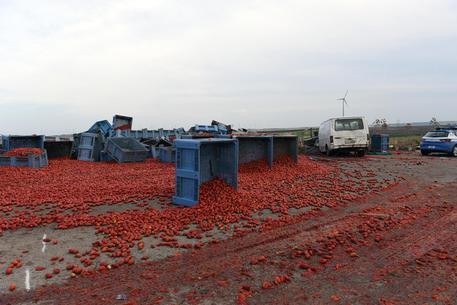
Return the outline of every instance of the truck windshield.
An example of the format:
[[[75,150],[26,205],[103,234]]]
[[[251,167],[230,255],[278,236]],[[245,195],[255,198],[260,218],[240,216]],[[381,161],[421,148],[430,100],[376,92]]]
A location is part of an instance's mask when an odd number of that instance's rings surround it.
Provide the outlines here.
[[[342,131],[355,130],[359,130],[364,129],[363,119],[337,119],[335,122],[335,131]]]
[[[449,133],[450,132],[444,131],[431,131],[433,132],[429,132],[424,136],[427,137],[448,137]]]

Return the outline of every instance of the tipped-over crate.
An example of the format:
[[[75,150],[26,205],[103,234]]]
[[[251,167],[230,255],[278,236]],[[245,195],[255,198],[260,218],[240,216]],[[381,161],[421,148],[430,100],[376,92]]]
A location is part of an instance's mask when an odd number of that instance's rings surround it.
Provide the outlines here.
[[[273,135],[273,159],[277,159],[279,157],[285,156],[289,156],[293,161],[298,162],[298,137],[293,135]]]
[[[73,144],[73,141],[45,141],[44,144],[49,159],[60,158],[68,158],[71,156],[71,152]]]
[[[177,140],[174,142],[176,149],[176,192],[173,201],[176,204],[187,206],[192,206],[198,203],[199,199],[199,190],[202,183],[218,178],[223,180],[233,187],[237,189],[238,165],[238,141],[235,139],[223,139],[214,138],[210,139],[187,139]]]
[[[242,164],[258,160],[266,159],[270,168],[273,166],[273,161],[278,158],[284,156],[288,156],[297,163],[298,157],[298,136],[289,135],[275,135],[273,136],[237,136],[236,138],[239,142],[239,162]]]
[[[112,130],[112,126],[107,120],[103,120],[95,123],[93,125],[87,132],[90,133],[101,133],[106,137],[108,137],[111,130]]]
[[[3,148],[7,151],[9,151],[18,148],[38,148],[43,150],[44,148],[44,138],[46,138],[42,135],[19,136],[15,135],[11,135],[9,136],[4,136],[3,139]]]
[[[97,134],[93,133],[82,133],[79,138],[78,155],[78,160],[87,161],[96,161],[97,157],[95,152],[94,149],[96,141]]]
[[[48,159],[47,154],[45,149],[41,154],[33,154],[26,156],[0,156],[0,166],[26,167],[39,168],[43,167],[48,165]]]
[[[107,139],[105,147],[105,152],[111,156],[115,160],[120,163],[129,162],[143,162],[147,157],[149,152],[139,141],[133,138],[127,137],[112,137]]]
[[[176,150],[174,147],[168,146],[170,147],[159,147],[159,159],[161,162],[168,163],[174,163],[176,158]]]
[[[132,128],[132,126],[133,118],[128,116],[119,115],[115,115],[113,118],[113,124],[112,126],[114,130],[120,129],[121,130],[131,130]]]
[[[239,163],[241,164],[248,163],[253,161],[265,159],[271,169],[273,162],[273,136],[237,136],[236,138],[239,142]]]

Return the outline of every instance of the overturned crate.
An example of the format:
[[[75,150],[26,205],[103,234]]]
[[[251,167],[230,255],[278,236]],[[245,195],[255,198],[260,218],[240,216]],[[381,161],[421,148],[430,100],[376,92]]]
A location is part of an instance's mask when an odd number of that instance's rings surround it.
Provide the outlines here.
[[[112,126],[114,130],[131,130],[132,128],[133,118],[128,116],[119,115],[115,115],[113,118],[113,124]]]
[[[160,161],[166,163],[171,163],[175,162],[176,156],[176,150],[174,147],[170,146],[168,147],[159,147],[158,150],[158,156]]]
[[[25,167],[40,168],[48,165],[48,159],[47,155],[46,150],[43,150],[41,154],[31,154],[27,156],[6,156],[0,155],[0,167],[2,166]]]
[[[149,152],[148,157],[153,158],[158,158],[159,156],[159,152],[160,148],[159,147],[151,146],[149,148]]]
[[[293,161],[297,162],[298,158],[298,136],[279,135],[267,136],[262,135],[260,136],[236,136],[236,138],[239,142],[239,163],[241,164],[264,159],[266,160],[270,168],[273,166],[273,161],[278,158],[284,156],[289,156]]]
[[[173,201],[177,205],[192,206],[198,203],[200,186],[203,183],[211,180],[217,178],[224,180],[232,187],[237,188],[238,166],[238,141],[235,139],[216,139],[184,139],[175,141],[176,153],[176,192]]]
[[[239,142],[239,163],[242,164],[265,159],[271,169],[273,162],[273,136],[237,136],[236,138]]]
[[[82,133],[74,136],[73,150],[76,149],[76,156],[78,160],[90,161],[97,162],[101,160],[100,155],[105,145],[106,139],[104,135],[100,132],[96,133]]]
[[[77,156],[78,160],[87,161],[96,161],[96,156],[95,147],[97,135],[96,133],[82,133],[79,138],[78,152]]]
[[[164,139],[146,139],[142,141],[143,145],[145,145],[148,150],[149,148],[149,152],[148,156],[154,158],[159,158],[160,154],[160,148],[165,147],[171,147],[172,143]],[[170,159],[172,160],[168,162],[175,162],[175,151],[171,154],[173,154]]]
[[[108,137],[112,129],[112,125],[106,120],[101,120],[103,121],[99,121],[93,124],[89,130],[86,132],[91,133],[100,133],[104,135],[106,137]]]
[[[280,157],[289,156],[294,162],[298,162],[298,137],[293,135],[273,135],[273,158],[274,160]]]
[[[45,141],[44,144],[49,159],[62,158],[68,158],[72,155],[71,154],[73,143],[73,141]]]
[[[4,136],[2,140],[3,142],[3,146],[4,150],[9,151],[18,148],[38,148],[44,150],[44,140],[46,138],[42,135],[19,136],[17,135],[11,135],[9,136]]]
[[[135,139],[130,137],[113,137],[107,139],[104,151],[116,161],[119,163],[130,162],[143,162],[147,158],[149,151],[145,147],[145,146]]]

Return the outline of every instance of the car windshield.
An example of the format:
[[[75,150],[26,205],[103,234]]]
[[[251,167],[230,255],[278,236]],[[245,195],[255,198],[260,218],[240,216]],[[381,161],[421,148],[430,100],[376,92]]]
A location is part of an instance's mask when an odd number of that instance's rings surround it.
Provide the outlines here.
[[[448,131],[430,131],[432,132],[428,132],[425,136],[426,137],[448,137],[449,133]]]
[[[363,119],[337,119],[335,122],[335,131],[359,130],[364,129]]]

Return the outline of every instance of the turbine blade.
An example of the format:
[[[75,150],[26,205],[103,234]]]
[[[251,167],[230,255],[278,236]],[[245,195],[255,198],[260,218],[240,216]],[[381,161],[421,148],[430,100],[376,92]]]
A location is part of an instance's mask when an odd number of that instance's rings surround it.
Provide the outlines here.
[[[348,89],[344,97],[345,98],[346,98],[348,94]]]

